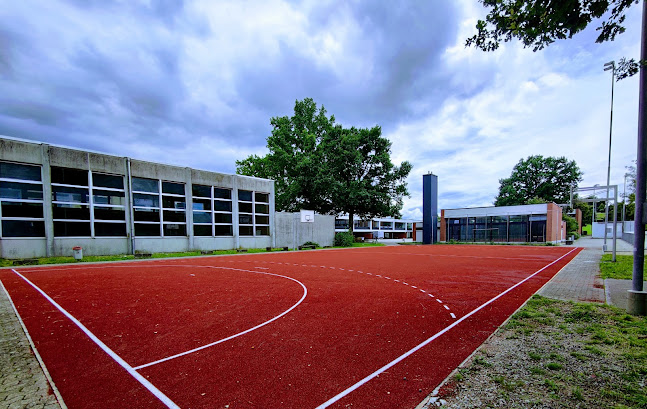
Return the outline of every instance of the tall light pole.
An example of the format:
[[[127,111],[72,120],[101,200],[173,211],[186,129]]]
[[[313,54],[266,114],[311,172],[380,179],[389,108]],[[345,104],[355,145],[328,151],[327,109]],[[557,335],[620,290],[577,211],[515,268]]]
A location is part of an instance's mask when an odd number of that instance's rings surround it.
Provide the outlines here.
[[[607,237],[608,223],[609,201],[610,170],[611,155],[612,137],[613,108],[614,87],[615,77],[615,61],[611,61],[604,64],[604,71],[607,71],[611,70],[612,74],[611,81],[611,99],[610,120],[609,143],[608,162],[607,183],[605,205],[605,215],[604,238],[603,250],[606,251],[607,249]],[[617,211],[617,202],[614,206],[614,212]]]
[[[622,218],[623,226],[622,224],[622,228],[623,236],[625,231],[626,213],[626,202],[627,198],[626,191],[626,180],[628,175],[630,174],[626,173],[624,174],[623,191],[623,201]]]

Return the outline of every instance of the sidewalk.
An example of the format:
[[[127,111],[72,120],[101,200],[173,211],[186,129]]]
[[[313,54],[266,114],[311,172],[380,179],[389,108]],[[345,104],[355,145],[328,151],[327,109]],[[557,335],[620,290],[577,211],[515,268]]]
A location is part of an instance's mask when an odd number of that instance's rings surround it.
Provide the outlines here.
[[[603,254],[602,248],[604,240],[584,236],[576,241],[572,247],[585,247],[582,251],[550,281],[537,293],[545,297],[568,301],[597,302],[606,303],[627,309],[627,292],[631,287],[631,280],[602,280],[599,276],[599,262]],[[622,240],[616,240],[616,254],[633,254],[633,249],[630,244]],[[607,254],[611,254],[612,246],[612,239],[607,239]]]
[[[4,288],[0,286],[0,352],[0,407],[9,408],[60,409],[57,399],[35,355],[20,323],[15,314]]]

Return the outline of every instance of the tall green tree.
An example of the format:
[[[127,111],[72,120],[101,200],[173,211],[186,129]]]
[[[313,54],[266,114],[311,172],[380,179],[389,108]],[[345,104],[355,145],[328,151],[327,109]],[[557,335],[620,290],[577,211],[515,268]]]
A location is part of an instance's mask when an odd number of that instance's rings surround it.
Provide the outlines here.
[[[600,20],[600,25],[596,28],[599,32],[596,42],[614,41],[615,37],[625,31],[624,23],[627,9],[638,2],[637,0],[479,0],[489,11],[485,20],[479,20],[476,25],[477,33],[466,40],[466,46],[474,46],[485,51],[495,51],[502,42],[507,42],[515,38],[521,41],[525,47],[532,47],[534,52],[540,50],[557,40],[566,39],[583,30],[594,20]],[[627,60],[623,58],[617,66],[617,78],[621,79],[636,74],[640,65],[633,59]]]
[[[307,98],[302,101],[296,101],[293,116],[271,117],[272,134],[267,138],[268,154],[262,157],[252,155],[236,162],[237,174],[267,178],[275,181],[275,206],[278,211],[297,211],[301,209],[311,209],[323,213],[328,213],[333,209],[324,186],[328,176],[321,165],[325,157],[321,144],[325,135],[336,127],[334,116],[327,117],[325,107],[318,108],[313,99]]]
[[[510,177],[499,180],[500,184],[499,191],[494,204],[498,206],[517,205],[536,203],[538,199],[548,202],[567,203],[570,199],[570,188],[582,180],[582,173],[576,163],[564,157],[544,157],[540,155],[535,155],[519,161],[514,167]]]
[[[350,217],[349,226],[352,232],[353,217],[398,216],[402,206],[403,197],[409,195],[405,181],[412,168],[411,163],[404,161],[398,167],[391,162],[391,141],[381,136],[381,128],[377,126],[369,129],[345,128],[335,122],[334,116],[327,117],[324,107],[318,108],[313,99],[307,98],[302,101],[296,101],[293,117],[276,117],[271,119],[272,133],[267,139],[268,154],[262,157],[253,155],[236,162],[238,174],[268,178],[276,181],[275,203],[277,211],[297,211],[301,209],[310,209],[325,214],[348,213]]]
[[[349,214],[349,230],[353,232],[354,216],[356,215],[362,218],[370,218],[378,216],[392,216],[399,217],[403,202],[403,197],[409,195],[405,181],[412,169],[412,165],[406,161],[397,166],[391,162],[391,142],[382,136],[380,127],[358,129],[353,127],[349,129],[338,128],[324,137],[323,143],[326,156],[324,163],[329,177],[328,183],[331,203],[335,212]]]

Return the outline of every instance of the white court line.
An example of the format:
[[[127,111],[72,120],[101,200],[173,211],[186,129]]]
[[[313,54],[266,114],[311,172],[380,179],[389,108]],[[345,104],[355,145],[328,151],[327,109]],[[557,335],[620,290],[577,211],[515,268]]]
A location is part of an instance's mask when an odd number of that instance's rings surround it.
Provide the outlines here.
[[[169,408],[175,409],[180,407],[175,403],[145,378],[100,340],[79,321],[67,311],[57,303],[47,294],[24,276],[14,269],[11,270],[20,277],[36,290],[48,301],[69,319],[107,354],[112,358],[132,376],[163,403]]]
[[[411,355],[424,347],[459,324],[479,311],[522,284],[535,276],[550,266],[554,264],[574,251],[579,249],[575,248],[538,270],[534,273],[499,294],[473,310],[440,331],[394,360],[385,365],[327,401],[316,407],[316,409],[322,409],[326,408],[349,394],[384,372],[391,368]]]
[[[305,285],[296,279],[286,276],[271,273],[247,270],[223,267],[215,266],[207,266],[205,267],[212,268],[248,272],[269,275],[288,279],[300,284],[304,291],[303,295],[299,301],[279,315],[258,325],[233,335],[205,345],[173,355],[135,367],[134,369],[138,370],[144,368],[167,361],[183,356],[199,351],[224,342],[248,333],[266,325],[282,317],[300,305],[307,295],[307,289]]]
[[[450,313],[450,316],[455,319],[456,319],[456,315],[454,313]]]

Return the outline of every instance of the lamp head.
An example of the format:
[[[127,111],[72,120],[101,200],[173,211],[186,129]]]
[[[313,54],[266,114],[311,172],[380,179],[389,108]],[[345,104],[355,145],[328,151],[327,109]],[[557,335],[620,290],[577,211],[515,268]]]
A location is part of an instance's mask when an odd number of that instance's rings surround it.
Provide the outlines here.
[[[615,61],[611,60],[613,61],[608,62],[604,64],[604,71],[613,70],[615,70]]]

